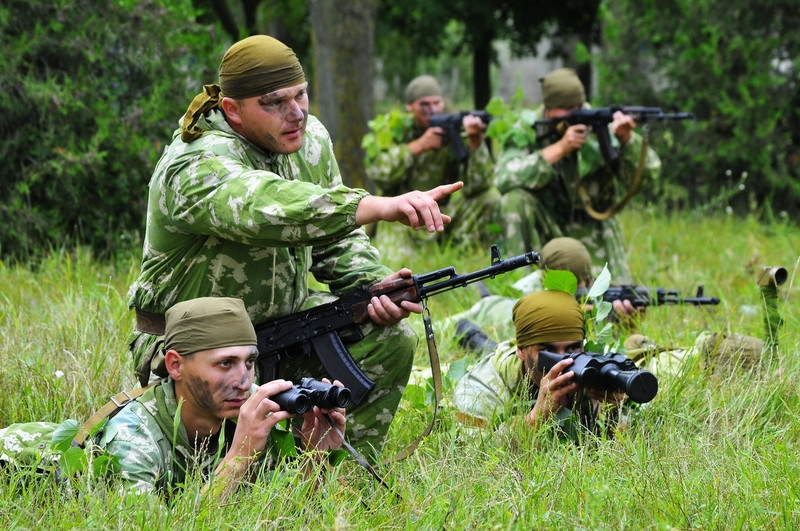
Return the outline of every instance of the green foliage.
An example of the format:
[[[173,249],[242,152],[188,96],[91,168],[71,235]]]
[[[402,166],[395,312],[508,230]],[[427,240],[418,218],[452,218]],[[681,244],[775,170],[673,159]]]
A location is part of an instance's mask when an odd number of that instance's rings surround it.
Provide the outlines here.
[[[152,168],[188,102],[203,82],[214,81],[216,56],[206,29],[193,24],[190,0],[174,0],[168,3],[78,0],[46,2],[10,1],[0,5],[0,44],[4,51],[0,60],[0,150],[0,172],[7,177],[0,182],[0,194],[4,199],[0,209],[0,256],[25,258],[41,247],[87,243],[97,252],[111,251],[138,238],[143,226],[147,184]]]
[[[591,308],[587,313],[587,333],[585,351],[603,353],[608,351],[606,347],[613,339],[613,326],[609,319],[612,314],[613,306],[610,302],[603,300],[603,296],[610,286],[612,276],[605,265],[603,269],[595,279],[587,295],[587,302],[591,303]]]
[[[351,457],[326,476],[322,487],[287,468],[238,492],[225,506],[203,499],[201,480],[192,478],[169,505],[153,497],[122,495],[113,486],[91,481],[88,473],[66,493],[51,481],[38,482],[6,470],[0,476],[0,528],[7,529],[230,529],[285,527],[304,529],[740,529],[794,529],[800,526],[800,491],[791,478],[799,475],[800,427],[797,377],[800,372],[800,309],[797,282],[800,233],[793,223],[762,223],[753,216],[674,214],[628,208],[619,217],[630,248],[629,264],[637,284],[672,287],[690,293],[699,283],[723,302],[717,307],[651,306],[641,330],[661,345],[690,346],[699,330],[730,331],[763,337],[759,290],[755,283],[760,264],[784,265],[790,278],[779,290],[778,309],[786,324],[779,333],[779,353],[752,370],[711,375],[701,364],[687,364],[675,378],[659,378],[659,396],[630,415],[628,428],[609,440],[581,446],[559,443],[546,429],[535,433],[520,424],[495,433],[470,429],[456,421],[446,400],[433,431],[410,458],[395,463],[390,459],[421,433],[431,416],[427,381],[408,385],[383,454],[389,462],[375,467],[399,498],[377,484]],[[33,266],[0,262],[0,383],[0,426],[33,420],[59,422],[66,418],[85,419],[112,394],[136,384],[126,344],[133,323],[124,294],[139,270],[135,255],[117,263],[93,261],[86,251],[74,254],[54,253]],[[391,249],[380,249],[387,265],[394,270],[407,265],[418,273],[453,265],[463,272],[489,266],[486,249],[444,247],[410,257]],[[475,289],[456,289],[429,299],[434,328],[448,317],[471,307],[480,297]],[[451,383],[475,358],[466,358],[449,328],[436,331],[440,355]],[[510,292],[522,269],[485,281],[492,293]],[[424,339],[417,350],[417,365],[428,366]],[[421,328],[419,315],[411,315],[408,325]]]
[[[487,105],[486,109],[493,117],[487,128],[487,137],[491,138],[497,142],[501,149],[514,148],[523,149],[536,144],[536,131],[533,125],[537,118],[536,112],[523,106],[524,94],[521,88],[518,88],[508,104],[498,97],[492,98]]]
[[[489,88],[489,64],[497,59],[491,42],[498,40],[508,40],[514,55],[536,55],[538,45],[546,35],[554,39],[552,55],[562,57],[572,57],[575,38],[582,43],[583,50],[600,42],[600,28],[598,16],[599,0],[577,0],[567,3],[531,2],[527,0],[498,0],[491,2],[477,2],[473,0],[452,0],[448,2],[433,2],[425,0],[410,0],[401,3],[391,0],[379,0],[376,35],[376,44],[382,67],[382,78],[389,83],[392,94],[399,98],[406,84],[417,74],[426,73],[453,79],[453,95],[460,100],[459,87],[467,87],[472,80],[476,91]],[[486,75],[487,79],[480,79],[480,75]],[[579,59],[588,58],[585,53]]]
[[[543,287],[548,290],[563,291],[572,295],[576,294],[577,288],[577,279],[571,271],[563,270],[548,270],[543,282]]]
[[[603,296],[610,286],[612,277],[608,270],[605,266],[591,285],[584,302],[590,306],[585,312],[586,318],[586,341],[585,350],[590,352],[603,353],[607,352],[612,343],[614,330],[610,318],[612,314],[613,307],[611,303],[603,300]],[[548,270],[543,282],[544,289],[564,291],[574,295],[577,290],[577,279],[571,271]]]
[[[778,1],[766,5],[748,0],[700,0],[696,2],[615,0],[607,4],[605,50],[597,57],[601,73],[601,99],[607,103],[636,104],[666,107],[676,105],[695,114],[696,122],[651,126],[651,144],[663,159],[662,179],[654,188],[642,191],[650,200],[682,206],[698,206],[739,211],[759,211],[768,217],[781,210],[796,214],[800,190],[797,179],[800,172],[800,40],[797,33],[800,15],[796,2]]]
[[[380,114],[368,122],[368,126],[370,130],[363,138],[361,146],[365,151],[365,164],[369,165],[380,153],[383,150],[387,149],[391,146],[406,141],[404,137],[404,132],[412,128],[413,116],[409,113],[396,108],[387,113]]]
[[[93,447],[89,450],[71,444],[78,434],[81,426],[77,420],[69,419],[60,425],[53,433],[51,441],[51,447],[60,453],[59,467],[62,474],[67,477],[71,477],[91,471],[90,477],[99,478],[120,471],[119,457],[105,452],[98,448]],[[104,421],[92,428],[90,438],[96,435],[105,423]]]

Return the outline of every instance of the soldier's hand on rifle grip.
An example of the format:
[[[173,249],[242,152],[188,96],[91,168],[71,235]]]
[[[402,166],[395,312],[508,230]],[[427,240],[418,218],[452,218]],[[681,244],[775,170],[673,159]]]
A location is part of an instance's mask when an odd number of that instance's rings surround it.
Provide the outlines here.
[[[589,126],[582,124],[577,124],[569,127],[566,131],[562,139],[568,152],[571,152],[581,148],[586,141],[589,133],[591,132],[591,128]]]
[[[636,121],[629,115],[624,114],[620,111],[618,111],[613,114],[613,121],[611,125],[611,129],[621,146],[625,146],[630,139],[633,130],[636,126]]]
[[[556,142],[545,147],[542,151],[542,155],[545,160],[551,164],[554,164],[576,150],[581,148],[586,141],[589,133],[591,130],[589,126],[582,124],[577,124],[568,127],[561,138]]]
[[[469,146],[471,151],[477,151],[480,147],[484,139],[484,137],[487,126],[480,117],[468,114],[463,117],[463,128],[466,133]]]
[[[386,294],[378,296],[372,297],[367,309],[370,319],[376,324],[383,326],[390,326],[396,324],[407,317],[412,313],[416,313],[421,314],[423,310],[421,303],[408,300],[402,300],[398,305]],[[397,279],[404,278],[409,278],[413,277],[411,269],[404,268],[385,278],[382,283],[390,282]]]
[[[412,155],[417,156],[424,152],[432,150],[438,150],[444,145],[446,137],[444,130],[440,127],[428,127],[420,137],[408,143],[407,146]]]

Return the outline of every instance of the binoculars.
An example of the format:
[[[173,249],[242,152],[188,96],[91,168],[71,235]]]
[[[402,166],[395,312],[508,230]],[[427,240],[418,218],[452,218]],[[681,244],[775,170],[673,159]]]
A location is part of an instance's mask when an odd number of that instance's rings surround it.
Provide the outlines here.
[[[639,369],[631,359],[617,353],[603,354],[582,352],[569,354],[558,354],[547,351],[540,351],[538,361],[539,368],[546,374],[555,364],[564,359],[571,358],[575,361],[567,370],[575,372],[574,380],[586,387],[609,392],[621,390],[625,392],[630,399],[638,403],[645,403],[650,401],[656,396],[658,389],[658,380],[650,371]]]
[[[772,287],[774,288],[785,283],[788,277],[788,272],[783,266],[763,266],[758,276],[757,285],[761,287]]]
[[[312,378],[303,378],[300,384],[296,384],[287,390],[270,397],[275,402],[280,406],[281,410],[294,414],[304,414],[316,406],[322,409],[332,409],[349,405],[351,393],[349,389],[322,382]]]

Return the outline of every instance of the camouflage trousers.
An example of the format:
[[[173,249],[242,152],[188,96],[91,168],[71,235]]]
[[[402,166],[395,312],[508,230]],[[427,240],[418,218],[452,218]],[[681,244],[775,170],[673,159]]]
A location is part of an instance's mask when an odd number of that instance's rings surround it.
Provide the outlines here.
[[[355,343],[346,346],[360,368],[376,385],[362,403],[356,406],[352,405],[347,408],[347,420],[346,435],[349,442],[368,459],[377,460],[411,373],[414,355],[419,341],[418,335],[405,321],[390,327],[384,327],[368,324],[360,326],[364,338]],[[277,368],[278,377],[297,383],[304,377],[319,379],[329,376],[315,355],[300,355],[279,361]],[[131,343],[131,351],[137,365],[156,337],[136,332]],[[310,308],[335,299],[330,293],[313,292],[303,307]]]
[[[606,263],[615,284],[631,284],[632,280],[626,256],[625,241],[620,227],[614,218],[599,221],[592,218],[582,210],[576,210],[572,212],[560,212],[551,205],[542,203],[535,194],[520,188],[515,188],[503,194],[500,200],[500,214],[504,255],[513,256],[530,251],[540,251],[544,244],[555,237],[571,237],[580,241],[587,247],[593,262],[593,272],[596,277]]]

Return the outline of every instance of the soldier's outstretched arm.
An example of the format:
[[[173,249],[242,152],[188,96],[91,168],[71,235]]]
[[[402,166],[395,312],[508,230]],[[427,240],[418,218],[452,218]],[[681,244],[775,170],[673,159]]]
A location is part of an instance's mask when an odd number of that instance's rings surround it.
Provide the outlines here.
[[[394,197],[384,197],[369,195],[362,198],[358,205],[356,212],[356,222],[359,226],[379,221],[397,221],[416,229],[423,227],[429,232],[442,232],[445,225],[451,221],[450,217],[442,213],[438,204],[439,200],[455,192],[463,187],[463,181],[444,185],[425,191],[414,191]]]

